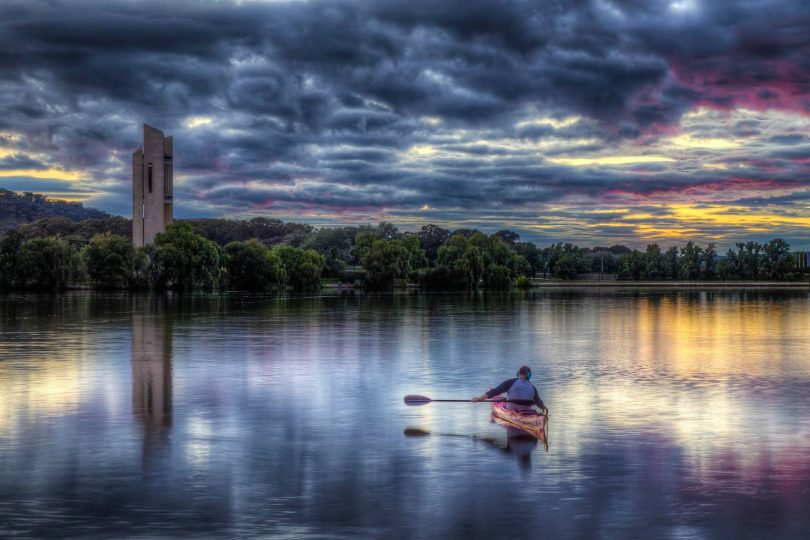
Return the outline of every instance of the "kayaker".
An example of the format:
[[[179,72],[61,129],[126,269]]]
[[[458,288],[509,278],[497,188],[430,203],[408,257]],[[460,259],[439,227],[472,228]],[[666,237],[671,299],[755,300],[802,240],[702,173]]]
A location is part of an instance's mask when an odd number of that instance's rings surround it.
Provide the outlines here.
[[[532,405],[536,405],[542,410],[546,408],[536,388],[529,380],[533,374],[529,367],[525,365],[519,368],[516,378],[508,379],[496,387],[489,390],[483,394],[472,398],[472,402],[477,402],[487,400],[506,392],[508,401],[507,407],[512,410],[532,410]]]

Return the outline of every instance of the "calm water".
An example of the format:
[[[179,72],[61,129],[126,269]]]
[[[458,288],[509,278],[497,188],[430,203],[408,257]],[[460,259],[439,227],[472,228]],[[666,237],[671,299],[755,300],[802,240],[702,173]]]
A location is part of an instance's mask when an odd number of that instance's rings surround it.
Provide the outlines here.
[[[65,296],[13,296],[0,299],[0,537],[155,538],[347,537],[480,538],[497,536],[567,538],[806,538],[810,517],[810,294],[806,291],[647,292],[617,291],[557,291],[499,296],[467,295],[321,296],[308,298]],[[491,422],[487,404],[436,404],[406,408],[401,397],[413,392],[439,398],[468,398],[512,375],[522,362],[534,367],[534,381],[551,411],[546,441],[510,439],[504,428]]]

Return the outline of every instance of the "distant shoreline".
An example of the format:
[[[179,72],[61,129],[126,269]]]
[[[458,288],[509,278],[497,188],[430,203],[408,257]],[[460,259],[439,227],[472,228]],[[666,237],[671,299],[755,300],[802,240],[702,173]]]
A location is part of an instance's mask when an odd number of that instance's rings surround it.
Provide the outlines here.
[[[763,281],[628,281],[606,280],[600,281],[589,280],[578,281],[540,280],[532,279],[532,288],[563,288],[580,287],[643,288],[810,288],[810,282],[806,281],[775,282]]]
[[[527,291],[575,289],[641,289],[650,291],[661,290],[756,290],[777,289],[810,290],[809,282],[725,281],[690,282],[686,281],[669,282],[661,281],[597,281],[583,280],[565,281],[535,280],[531,287],[523,288],[513,287],[508,290],[489,290],[481,288],[474,292],[500,294]],[[58,296],[65,294],[85,292],[107,294],[161,295],[228,294],[268,295],[273,296],[289,294],[291,292],[259,293],[235,290],[203,291],[131,291],[124,289],[98,289],[92,286],[79,284],[70,286],[60,291],[12,290],[0,291],[0,299],[10,296],[25,295],[39,295]],[[341,284],[334,282],[329,282],[322,285],[321,289],[308,294],[332,293],[337,292],[384,293],[387,291],[367,291],[360,285]],[[417,284],[398,285],[387,293],[401,293],[406,291],[444,294],[449,293],[468,294],[474,291],[442,290],[421,289]]]
[[[810,288],[810,281],[780,281],[776,282],[762,281],[646,281],[592,280],[544,280],[534,278],[531,286],[524,289],[513,287],[509,290],[557,289],[566,288],[631,288],[660,289],[736,289],[747,288],[751,289],[760,288],[791,288],[795,289]],[[336,289],[341,290],[357,289],[362,290],[363,286],[332,282],[322,284],[322,289]],[[421,289],[417,284],[408,284],[395,287],[397,289]],[[457,291],[431,290],[427,292],[459,292]],[[487,289],[478,289],[484,291]]]

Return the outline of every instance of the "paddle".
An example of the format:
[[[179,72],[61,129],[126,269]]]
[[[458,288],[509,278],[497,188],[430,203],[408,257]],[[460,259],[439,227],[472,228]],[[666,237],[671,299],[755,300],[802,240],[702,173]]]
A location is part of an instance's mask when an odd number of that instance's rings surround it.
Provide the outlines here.
[[[404,435],[408,437],[422,437],[432,435],[429,431],[417,428],[409,428],[404,429]]]
[[[407,437],[424,437],[433,435],[436,436],[465,438],[494,444],[496,443],[496,439],[488,437],[480,437],[476,435],[451,434],[449,433],[435,433],[419,428],[407,427],[404,431],[404,435]]]
[[[406,395],[404,398],[404,402],[409,405],[421,405],[433,402],[474,402],[470,399],[431,399],[430,397],[418,395]],[[490,399],[481,401],[479,402],[490,402],[494,401],[503,402],[508,402],[508,400],[494,400]]]
[[[515,402],[517,401],[490,399],[474,402],[470,399],[433,399],[429,397],[420,395],[405,395],[404,400],[405,404],[411,406],[419,406],[434,402],[453,402],[476,403],[486,403],[495,401],[498,402]],[[550,416],[547,408],[543,410],[546,416]]]

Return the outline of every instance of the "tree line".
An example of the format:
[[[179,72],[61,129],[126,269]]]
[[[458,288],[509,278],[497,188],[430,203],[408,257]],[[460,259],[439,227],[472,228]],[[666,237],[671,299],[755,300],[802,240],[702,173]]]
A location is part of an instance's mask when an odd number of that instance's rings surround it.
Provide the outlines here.
[[[620,245],[590,248],[559,242],[544,248],[522,241],[517,233],[505,229],[490,235],[471,229],[450,230],[430,224],[415,232],[402,232],[391,223],[353,227],[320,228],[266,218],[239,221],[210,219],[175,222],[148,247],[134,249],[129,238],[130,220],[112,217],[76,221],[54,216],[17,227],[0,239],[0,287],[7,289],[60,289],[76,283],[90,283],[98,288],[161,289],[231,289],[248,291],[317,290],[323,277],[378,290],[409,283],[436,290],[506,289],[513,286],[531,286],[531,278],[575,279],[584,274],[602,274],[626,280],[711,280],[716,279],[783,280],[798,276],[788,242],[778,238],[763,244],[755,242],[740,243],[721,257],[713,244],[701,246],[692,242],[664,250],[657,244],[650,244],[643,252]]]
[[[101,211],[90,208],[85,208],[81,203],[56,200],[52,200],[43,195],[28,192],[20,193],[0,188],[0,235],[23,224],[49,217],[63,217],[70,220],[103,219],[111,216]]]
[[[291,289],[297,291],[311,291],[319,289],[324,259],[317,251],[280,244],[271,248],[256,240],[230,242],[223,247],[214,242],[194,233],[189,223],[177,222],[168,226],[165,232],[157,235],[154,243],[137,249],[126,236],[106,232],[94,235],[83,246],[58,236],[36,237],[27,239],[16,230],[8,233],[0,240],[0,289],[60,290],[74,284],[90,281],[96,288],[141,290],[146,289],[207,290],[225,288],[258,292]]]

